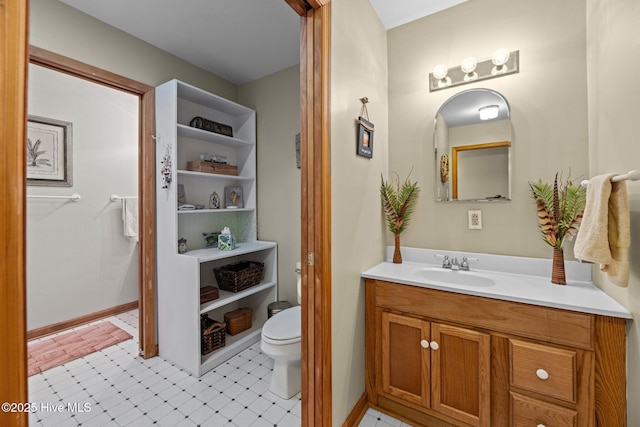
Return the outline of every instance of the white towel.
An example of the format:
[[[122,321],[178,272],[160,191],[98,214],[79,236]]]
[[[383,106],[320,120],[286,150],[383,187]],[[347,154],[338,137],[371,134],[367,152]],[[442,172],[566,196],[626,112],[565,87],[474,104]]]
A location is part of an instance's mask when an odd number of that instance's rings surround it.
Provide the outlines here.
[[[585,210],[574,248],[574,254],[577,259],[600,264],[601,271],[606,272],[613,283],[619,286],[627,286],[629,277],[628,249],[630,245],[630,217],[628,205],[628,200],[625,181],[612,183],[611,178],[614,174],[598,175],[589,180]]]
[[[138,240],[138,198],[122,198],[122,217],[124,229],[124,236],[126,237],[135,238],[136,243]]]

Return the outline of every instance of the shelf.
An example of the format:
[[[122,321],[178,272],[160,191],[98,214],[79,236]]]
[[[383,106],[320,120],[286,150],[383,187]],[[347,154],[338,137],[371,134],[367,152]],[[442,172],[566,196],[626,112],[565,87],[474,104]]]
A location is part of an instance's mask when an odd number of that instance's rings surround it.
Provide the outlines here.
[[[201,357],[201,362],[200,371],[205,372],[209,370],[232,357],[240,351],[260,341],[261,337],[261,329],[265,322],[266,321],[254,321],[254,322],[251,328],[236,335],[232,336],[227,334],[225,338],[225,346],[208,354]]]
[[[272,288],[276,286],[276,282],[265,282],[251,287],[240,292],[235,293],[223,290],[219,290],[219,298],[215,300],[205,303],[200,306],[200,314],[203,314],[226,305],[230,303],[260,292],[264,290]]]
[[[252,181],[256,178],[251,177],[247,177],[232,175],[219,174],[215,174],[204,172],[199,172],[183,170],[177,170],[178,175],[198,177],[213,179],[221,179],[243,181]]]
[[[219,144],[234,147],[250,147],[255,144],[251,142],[236,138],[204,130],[181,124],[177,124],[177,133],[178,137],[185,137]]]
[[[229,251],[222,251],[216,248],[207,248],[188,251],[179,255],[190,257],[197,258],[200,263],[222,259],[268,249],[275,248],[277,244],[273,242],[257,241],[252,242],[242,242],[237,244],[236,249]]]
[[[250,115],[254,113],[254,110],[201,89],[177,80],[173,80],[177,86],[177,97],[184,99],[218,110],[224,111],[234,116]]]
[[[230,208],[222,209],[218,209],[204,209],[182,210],[178,210],[178,214],[187,214],[210,213],[223,213],[244,212],[250,212],[256,210],[252,208]]]

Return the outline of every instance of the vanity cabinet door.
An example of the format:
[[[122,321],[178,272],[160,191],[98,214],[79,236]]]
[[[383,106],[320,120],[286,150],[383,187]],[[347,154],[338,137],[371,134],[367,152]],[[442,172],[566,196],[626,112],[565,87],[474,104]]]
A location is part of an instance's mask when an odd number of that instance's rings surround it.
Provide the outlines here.
[[[431,323],[431,406],[433,410],[474,426],[489,426],[490,410],[490,338],[488,334],[468,329],[437,323]]]
[[[426,407],[430,406],[429,385],[430,354],[429,350],[430,336],[430,323],[419,319],[387,312],[382,312],[381,333],[381,354],[382,364],[380,372],[381,376],[381,387],[383,393]]]

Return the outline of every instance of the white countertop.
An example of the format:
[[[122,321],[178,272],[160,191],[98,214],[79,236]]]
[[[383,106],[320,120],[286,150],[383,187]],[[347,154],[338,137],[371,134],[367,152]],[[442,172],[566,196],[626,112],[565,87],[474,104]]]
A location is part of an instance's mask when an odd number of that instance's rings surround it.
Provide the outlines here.
[[[383,262],[362,273],[362,277],[451,292],[582,312],[628,319],[632,319],[630,312],[623,306],[590,282],[590,265],[573,262],[566,262],[567,278],[567,285],[552,284],[550,280],[551,260],[483,254],[468,253],[411,248],[403,248],[402,253],[405,260],[402,264],[394,264],[389,261]],[[450,284],[422,277],[415,272],[425,268],[440,268],[442,260],[433,256],[437,254],[444,254],[460,259],[464,256],[479,259],[470,261],[471,271],[479,276],[492,279],[496,284],[489,286],[481,286]],[[526,271],[525,275],[515,271]],[[481,269],[481,265],[491,269]]]

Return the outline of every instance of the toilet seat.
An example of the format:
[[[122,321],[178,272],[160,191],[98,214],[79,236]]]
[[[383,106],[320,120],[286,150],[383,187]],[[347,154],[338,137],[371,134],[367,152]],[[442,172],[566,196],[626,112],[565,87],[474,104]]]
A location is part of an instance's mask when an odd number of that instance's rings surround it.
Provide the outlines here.
[[[301,339],[301,306],[297,306],[281,311],[266,321],[262,329],[262,340],[273,345],[284,345],[298,343]]]

